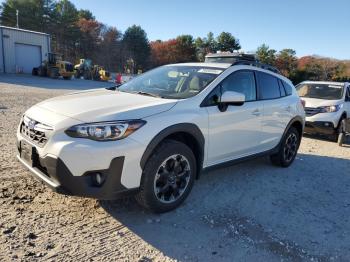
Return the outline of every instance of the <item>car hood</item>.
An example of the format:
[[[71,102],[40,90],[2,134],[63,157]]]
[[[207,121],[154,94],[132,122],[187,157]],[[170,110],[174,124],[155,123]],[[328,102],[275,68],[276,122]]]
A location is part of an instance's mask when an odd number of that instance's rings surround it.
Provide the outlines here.
[[[342,103],[342,100],[328,100],[312,98],[302,97],[300,98],[305,101],[305,107],[310,107],[315,108],[324,106],[328,106],[337,105]]]
[[[75,119],[84,122],[93,122],[117,120],[136,119],[140,119],[169,110],[176,104],[177,100],[159,98],[143,95],[128,93],[103,89],[99,89],[73,93],[46,100],[36,105],[38,107],[48,110],[57,114]]]

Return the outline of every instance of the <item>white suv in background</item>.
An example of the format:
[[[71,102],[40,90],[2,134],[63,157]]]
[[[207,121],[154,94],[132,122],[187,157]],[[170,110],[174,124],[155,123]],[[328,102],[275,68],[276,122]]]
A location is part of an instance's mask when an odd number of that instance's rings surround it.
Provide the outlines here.
[[[233,64],[215,63],[191,63],[162,66],[143,74],[116,88],[92,90],[70,94],[44,101],[27,110],[22,118],[17,132],[18,144],[18,159],[38,178],[57,191],[66,194],[103,199],[114,199],[129,193],[135,193],[139,202],[145,207],[156,212],[164,212],[173,209],[182,203],[189,193],[196,178],[198,179],[202,170],[226,163],[266,154],[270,155],[273,163],[283,167],[289,166],[293,161],[297,153],[304,127],[304,111],[300,100],[291,82],[271,68],[252,61],[243,60]]]
[[[305,130],[306,133],[315,134],[323,134],[332,136],[336,141],[339,134],[343,128],[342,126],[344,122],[342,120],[350,117],[350,83],[330,82],[306,81],[296,86],[297,91],[299,95],[305,102],[306,121]]]

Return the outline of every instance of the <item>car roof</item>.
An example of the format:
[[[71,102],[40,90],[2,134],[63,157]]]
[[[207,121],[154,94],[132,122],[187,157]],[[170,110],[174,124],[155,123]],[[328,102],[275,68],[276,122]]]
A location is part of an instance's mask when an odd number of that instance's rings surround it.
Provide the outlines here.
[[[219,68],[226,69],[230,67],[232,65],[229,63],[215,63],[197,62],[193,62],[189,63],[184,63],[170,64],[166,66],[189,66],[206,67]]]
[[[206,58],[209,57],[207,58],[212,57],[236,57],[240,55],[237,53],[225,52],[221,52],[223,53],[210,53],[205,56]]]
[[[206,67],[226,70],[228,68],[232,66],[232,64],[230,63],[217,63],[199,62],[192,62],[188,63],[184,63],[170,64],[164,66],[185,66],[202,67]],[[235,65],[233,66],[244,67],[244,68],[248,67],[253,70],[256,70],[261,71],[266,73],[271,74],[284,80],[287,82],[288,82],[294,86],[290,80],[282,75],[263,68],[257,67],[253,65]]]
[[[303,81],[302,84],[321,84],[336,85],[344,85],[349,84],[348,82],[344,82],[328,81]]]

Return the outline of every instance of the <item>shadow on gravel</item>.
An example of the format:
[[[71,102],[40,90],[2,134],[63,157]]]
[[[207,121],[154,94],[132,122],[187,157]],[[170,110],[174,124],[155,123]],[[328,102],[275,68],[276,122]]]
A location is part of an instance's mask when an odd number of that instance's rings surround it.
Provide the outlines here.
[[[333,142],[336,147],[338,143],[333,140],[328,136],[324,135],[317,135],[303,134],[304,137],[312,139],[320,140],[322,141]],[[348,148],[350,148],[350,135],[348,135],[345,137],[345,141],[344,141],[342,146]]]
[[[113,83],[107,82],[102,82],[89,80],[75,79],[68,80],[60,79],[53,79],[46,77],[33,76],[24,74],[23,75],[9,74],[0,74],[0,83],[4,83],[17,85],[21,85],[29,87],[51,89],[57,89],[76,90],[80,90],[109,87],[113,85]]]
[[[306,154],[299,154],[291,167],[285,169],[271,166],[267,158],[261,158],[229,167],[216,170],[205,174],[196,182],[192,192],[186,202],[175,211],[158,215],[143,211],[133,199],[112,202],[108,201],[101,201],[101,206],[112,216],[141,238],[168,256],[180,260],[184,258],[213,261],[220,259],[230,260],[244,257],[249,254],[270,254],[264,259],[276,259],[325,261],[350,258],[350,202],[349,198],[350,186],[350,152],[349,157],[344,159]]]

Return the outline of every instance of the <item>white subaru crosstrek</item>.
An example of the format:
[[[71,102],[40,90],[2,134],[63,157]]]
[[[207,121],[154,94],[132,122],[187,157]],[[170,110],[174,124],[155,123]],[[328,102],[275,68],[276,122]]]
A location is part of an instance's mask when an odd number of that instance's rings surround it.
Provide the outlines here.
[[[272,68],[253,61],[243,60],[233,64],[215,63],[191,63],[166,65],[147,72],[116,88],[92,90],[70,94],[44,101],[28,109],[21,119],[17,134],[18,142],[18,159],[37,177],[56,191],[66,194],[101,199],[113,199],[132,193],[136,194],[137,200],[145,207],[156,212],[165,212],[173,209],[183,202],[190,192],[195,180],[199,178],[201,171],[215,166],[265,154],[270,155],[273,163],[283,167],[289,166],[296,156],[304,128],[304,109],[292,83]]]
[[[299,95],[305,102],[306,121],[305,128],[305,133],[316,134],[323,134],[332,136],[336,142],[338,136],[343,130],[344,119],[350,117],[350,83],[332,82],[309,81],[305,81],[296,86],[297,91]]]

